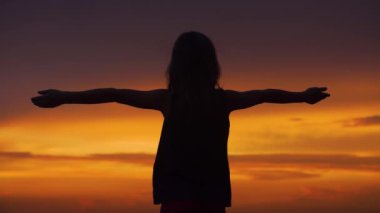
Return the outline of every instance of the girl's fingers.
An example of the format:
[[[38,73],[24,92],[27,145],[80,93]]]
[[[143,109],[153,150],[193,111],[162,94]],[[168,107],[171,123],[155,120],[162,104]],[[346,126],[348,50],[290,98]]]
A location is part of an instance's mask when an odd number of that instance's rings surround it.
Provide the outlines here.
[[[52,89],[46,89],[48,90],[44,90],[38,91],[38,93],[44,95],[42,94],[46,94],[57,91],[58,90]]]
[[[43,95],[44,94],[48,93],[50,91],[48,90],[40,90],[42,91],[38,91],[38,93]]]

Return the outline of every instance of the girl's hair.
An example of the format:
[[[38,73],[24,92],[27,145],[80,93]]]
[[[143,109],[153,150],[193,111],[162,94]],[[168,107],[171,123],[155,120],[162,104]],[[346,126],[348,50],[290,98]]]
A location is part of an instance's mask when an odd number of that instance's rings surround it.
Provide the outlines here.
[[[197,94],[214,89],[220,88],[218,82],[220,75],[220,68],[213,43],[207,36],[199,32],[193,31],[182,33],[176,40],[172,51],[171,60],[167,69],[168,90],[174,94],[189,96],[191,94]]]

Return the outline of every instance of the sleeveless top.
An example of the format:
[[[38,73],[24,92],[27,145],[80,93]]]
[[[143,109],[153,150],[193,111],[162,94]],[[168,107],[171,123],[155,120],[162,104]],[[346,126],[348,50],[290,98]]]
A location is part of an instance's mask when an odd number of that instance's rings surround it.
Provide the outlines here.
[[[186,107],[179,107],[180,103],[174,99],[171,102],[171,107],[170,112],[165,115],[156,157],[153,170],[153,192],[154,204],[158,204],[178,200],[191,200],[222,203],[227,207],[231,206],[231,191],[230,176],[227,149],[227,143],[229,131],[229,113],[226,108],[224,89],[216,89],[208,95],[206,100],[198,107],[193,108],[192,113],[182,110]]]

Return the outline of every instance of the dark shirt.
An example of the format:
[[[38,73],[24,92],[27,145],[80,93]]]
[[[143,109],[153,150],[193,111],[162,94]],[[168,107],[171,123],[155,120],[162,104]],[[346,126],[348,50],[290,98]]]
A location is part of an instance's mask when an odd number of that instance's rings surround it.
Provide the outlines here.
[[[227,150],[227,143],[229,131],[229,113],[226,108],[224,90],[218,89],[203,95],[203,99],[196,104],[188,104],[184,98],[173,98],[170,102],[170,112],[165,115],[159,144],[153,171],[153,190],[154,204],[158,204],[172,201],[185,200],[197,200],[201,201],[222,203],[226,206],[231,206],[231,192],[230,177]]]

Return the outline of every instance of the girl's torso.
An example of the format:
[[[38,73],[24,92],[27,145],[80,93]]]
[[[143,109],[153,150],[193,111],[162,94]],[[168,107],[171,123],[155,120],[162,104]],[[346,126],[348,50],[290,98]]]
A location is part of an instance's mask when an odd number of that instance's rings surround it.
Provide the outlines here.
[[[227,152],[227,143],[229,131],[229,114],[226,108],[224,90],[218,89],[194,98],[172,95],[168,97],[166,106],[163,111],[164,117],[164,121],[154,167],[153,178],[154,204],[176,200],[198,200],[216,202],[222,202],[226,206],[230,206],[231,199],[229,170]]]

